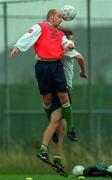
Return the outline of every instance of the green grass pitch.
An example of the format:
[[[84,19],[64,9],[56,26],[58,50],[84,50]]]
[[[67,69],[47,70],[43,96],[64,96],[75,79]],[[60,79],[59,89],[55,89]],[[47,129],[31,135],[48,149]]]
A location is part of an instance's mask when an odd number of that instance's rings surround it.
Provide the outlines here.
[[[72,175],[68,177],[64,177],[59,175],[27,175],[29,174],[25,175],[10,175],[6,174],[8,175],[0,175],[0,180],[25,180],[26,177],[30,177],[34,180],[62,180],[66,179],[71,180],[84,180],[82,179],[76,178],[72,176]],[[85,180],[87,179],[88,180],[107,180],[110,178],[101,178],[103,177],[99,178],[100,177],[96,178],[85,178]]]

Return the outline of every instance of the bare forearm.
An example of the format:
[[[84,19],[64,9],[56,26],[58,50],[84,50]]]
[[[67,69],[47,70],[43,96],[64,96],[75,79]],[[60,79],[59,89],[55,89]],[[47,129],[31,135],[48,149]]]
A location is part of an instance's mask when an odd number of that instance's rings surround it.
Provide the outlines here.
[[[86,68],[85,63],[85,61],[82,55],[78,55],[76,58],[76,60],[77,60],[81,70],[80,72],[80,76],[84,78],[87,78]]]
[[[83,59],[80,59],[79,58],[78,63],[82,72],[85,72],[86,71],[85,64]]]

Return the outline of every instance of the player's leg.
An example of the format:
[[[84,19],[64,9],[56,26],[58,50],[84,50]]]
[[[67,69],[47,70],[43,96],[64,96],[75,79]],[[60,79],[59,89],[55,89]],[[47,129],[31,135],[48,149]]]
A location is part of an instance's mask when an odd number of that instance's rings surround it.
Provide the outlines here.
[[[53,93],[52,96],[52,104],[48,109],[44,104],[43,102],[43,104],[44,110],[48,119],[49,123],[51,119],[51,113],[57,109],[61,108],[61,104],[58,97],[56,93]],[[58,142],[58,134],[55,132],[52,137],[52,139],[54,143]]]
[[[44,133],[43,140],[43,144],[49,144],[50,140],[51,140],[52,136],[57,129],[59,125],[60,118],[60,114],[57,112],[60,110],[56,109],[58,110],[53,111],[51,115],[51,119],[49,124]]]
[[[58,124],[56,130],[55,128],[57,135],[58,133],[58,140],[55,144],[54,142],[54,155],[52,161],[52,166],[59,174],[64,176],[68,176],[64,169],[64,168],[61,157],[62,148],[62,144],[66,130],[66,120],[64,119],[62,119],[62,108],[60,108],[57,107],[60,107],[60,102],[58,105],[59,99],[57,99],[57,96],[52,96],[56,98],[53,98],[53,104],[51,110],[51,115],[50,124],[54,124],[56,119],[57,119],[58,123],[56,124]],[[47,141],[48,144],[48,135],[47,130],[44,134],[43,141],[44,145]],[[51,137],[51,135],[49,139],[50,141]],[[58,109],[57,109],[55,108],[59,108]],[[49,125],[48,127],[50,127]]]
[[[53,73],[57,67],[57,65],[56,67],[57,62],[37,62],[35,66],[35,72],[38,83],[39,88],[40,92],[40,93],[43,97],[44,104],[44,108],[46,111],[47,112],[51,105],[52,101],[52,94],[55,82],[54,82],[53,78],[54,74]],[[52,136],[56,130],[57,126],[58,126],[58,122],[59,118],[55,113],[53,116],[53,120],[50,121],[50,122],[44,133],[43,138],[42,144],[40,149],[37,154],[38,157],[42,160],[47,163],[49,163],[49,159],[47,151],[48,149],[48,145],[50,141]],[[50,117],[48,113],[48,119]],[[52,115],[51,118],[52,119]]]
[[[68,138],[72,141],[76,141],[77,139],[76,135],[74,131],[73,122],[72,114],[71,105],[69,99],[68,93],[67,84],[63,68],[63,65],[59,64],[59,65],[57,69],[57,70],[54,75],[55,77],[55,92],[57,92],[57,94],[62,106],[63,115],[67,122],[67,130]]]
[[[77,141],[77,137],[75,131],[74,130],[73,119],[72,114],[72,110],[69,97],[68,95],[68,91],[67,93],[57,93],[62,105],[63,116],[66,120],[67,124],[67,137],[72,141]]]
[[[62,151],[62,145],[66,130],[66,125],[67,127],[66,122],[66,120],[65,119],[61,119],[61,120],[58,127],[57,131],[59,139],[58,142],[54,144],[54,148],[56,156],[57,155],[61,155]],[[60,111],[62,112],[61,108]]]
[[[53,81],[52,74],[50,70],[50,68],[53,69],[55,64],[51,62],[50,61],[50,65],[49,62],[40,61],[36,61],[38,62],[35,65],[35,73],[37,80],[39,88],[40,93],[43,97],[43,108],[46,114],[49,121],[50,121],[50,112],[49,110],[52,104],[52,93],[49,92],[53,92]],[[56,132],[53,137],[54,137],[54,141],[58,141],[57,140]]]
[[[43,136],[42,144],[38,152],[37,153],[37,157],[38,157],[43,161],[49,164],[50,164],[49,158],[48,155],[48,146],[51,139],[54,133],[54,131],[55,133],[59,125],[60,117],[60,113],[59,115],[58,110],[55,110],[51,115],[51,119],[49,124],[47,128],[45,130]]]
[[[54,153],[55,153],[52,160],[52,166],[59,174],[64,176],[68,176],[68,175],[65,170],[62,160],[61,153],[62,155],[62,145],[64,137],[66,130],[66,121],[65,119],[61,119],[59,126],[57,130],[58,136],[59,137],[58,142],[54,144]]]

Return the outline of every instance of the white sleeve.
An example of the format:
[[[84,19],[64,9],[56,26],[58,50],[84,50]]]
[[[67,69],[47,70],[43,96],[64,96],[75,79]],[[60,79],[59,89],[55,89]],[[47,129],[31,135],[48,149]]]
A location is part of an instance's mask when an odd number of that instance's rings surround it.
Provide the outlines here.
[[[28,50],[32,45],[35,45],[33,44],[37,41],[41,34],[41,27],[37,24],[36,24],[32,26],[22,37],[18,40],[14,46],[15,47],[16,47],[21,51],[23,52]]]
[[[72,58],[73,57],[77,57],[75,56],[80,55],[80,53],[74,49],[69,49],[65,51],[64,56],[68,56]],[[73,45],[74,46],[75,46],[74,42],[72,40],[68,40],[68,43]]]
[[[64,53],[64,56],[67,56],[73,58],[74,56],[74,58],[78,55],[80,55],[80,53],[74,49],[73,50],[69,50]]]
[[[68,40],[66,36],[64,35],[62,39],[62,45],[64,49],[65,49],[68,43]]]
[[[73,44],[71,45],[75,46],[73,41],[68,39],[67,38],[64,34],[62,41],[62,45],[64,49],[66,49],[68,44]]]

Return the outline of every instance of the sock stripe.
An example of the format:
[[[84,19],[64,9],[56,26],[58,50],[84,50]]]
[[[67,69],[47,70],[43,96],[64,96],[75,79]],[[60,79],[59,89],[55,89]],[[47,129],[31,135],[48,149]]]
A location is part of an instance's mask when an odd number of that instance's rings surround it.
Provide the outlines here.
[[[61,155],[55,155],[52,157],[57,158],[61,158]]]
[[[68,103],[62,104],[63,109],[65,107],[69,107],[70,106],[70,102],[66,102]]]
[[[43,104],[44,109],[49,109],[50,108],[52,104],[46,105],[45,105],[44,101]]]
[[[42,150],[43,148],[46,152],[48,150],[48,146],[44,144],[42,144],[41,147]]]

